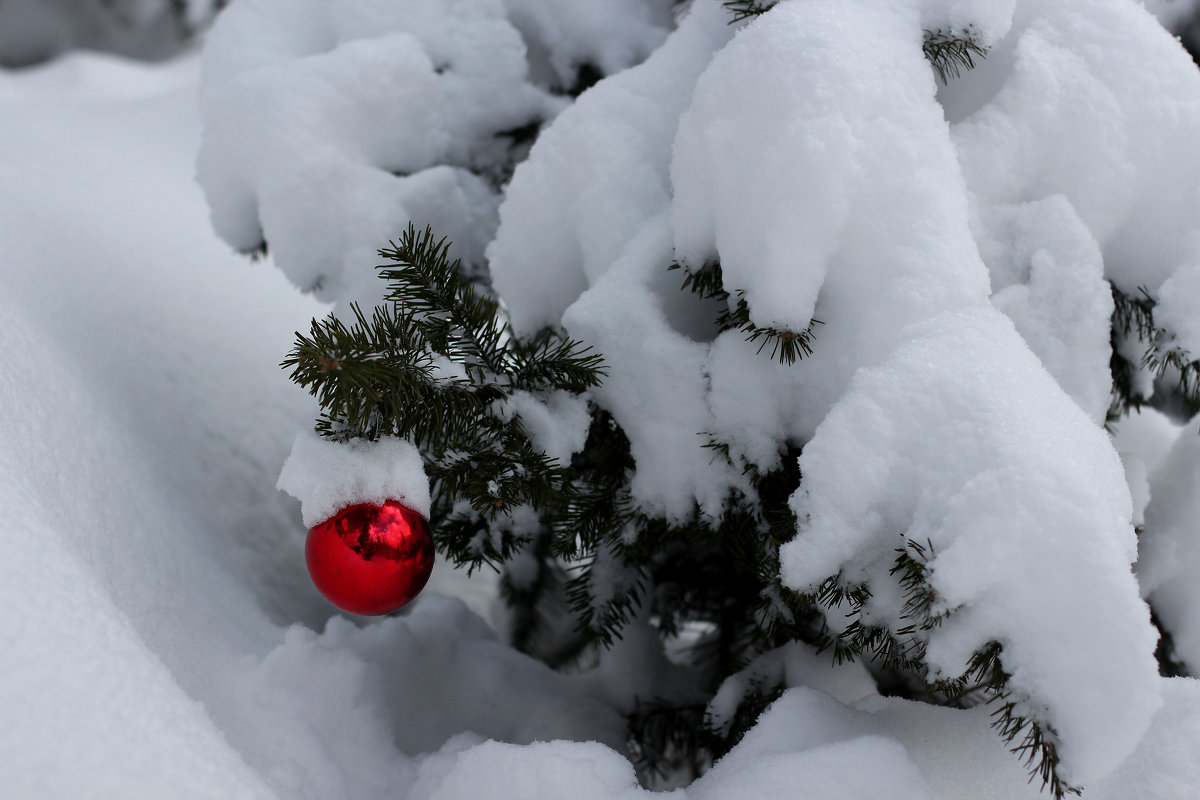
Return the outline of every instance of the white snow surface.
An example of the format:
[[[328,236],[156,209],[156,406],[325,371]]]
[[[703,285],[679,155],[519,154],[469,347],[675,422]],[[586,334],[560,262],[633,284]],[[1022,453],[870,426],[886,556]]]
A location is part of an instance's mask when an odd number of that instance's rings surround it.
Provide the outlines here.
[[[367,798],[404,795],[438,759],[417,757],[489,738],[521,742],[561,737],[621,744],[621,718],[588,689],[497,642],[488,625],[449,591],[486,613],[495,587],[441,568],[411,614],[358,629],[323,602],[305,575],[300,509],[273,486],[293,431],[311,423],[312,408],[277,365],[294,332],[327,310],[289,288],[275,269],[234,257],[213,237],[191,170],[198,139],[196,58],[150,68],[98,56],[75,55],[38,70],[0,77],[0,318],[6,347],[0,381],[0,500],[3,504],[0,641],[0,785],[6,800],[89,798]]]
[[[321,437],[311,430],[297,435],[290,454],[280,472],[277,487],[301,501],[302,520],[306,527],[311,527],[331,517],[343,508],[362,503],[381,505],[389,499],[402,503],[428,518],[431,504],[430,490],[421,454],[411,443],[397,437],[386,436],[374,442],[360,438],[344,444]]]
[[[1131,572],[1134,507],[1115,452],[1097,423],[1100,297],[1096,271],[1126,287],[1190,286],[1195,240],[1195,76],[1146,12],[1117,0],[978,3],[821,4],[792,0],[735,35],[716,0],[700,0],[647,62],[600,83],[553,123],[513,181],[490,254],[519,329],[561,323],[606,354],[613,374],[597,394],[631,435],[645,508],[670,514],[717,507],[742,470],[708,458],[700,431],[738,442],[733,458],[770,467],[782,441],[804,442],[803,530],[784,558],[792,582],[885,570],[903,534],[933,543],[932,581],[953,615],[930,642],[933,661],[951,672],[984,637],[1002,637],[1015,686],[1048,707],[1073,778],[1088,780],[1089,798],[1192,800],[1200,787],[1200,681],[1153,676],[1153,636]],[[101,798],[478,798],[650,799],[623,752],[620,712],[635,698],[616,670],[562,676],[500,644],[484,619],[494,587],[444,569],[407,614],[365,623],[334,615],[304,575],[301,512],[274,484],[289,441],[312,421],[311,401],[277,368],[294,332],[329,309],[296,293],[270,265],[236,258],[213,236],[192,168],[200,140],[196,57],[151,67],[77,54],[40,69],[0,77],[0,508],[0,642],[0,785],[6,800]],[[436,83],[435,43],[470,61],[459,33],[510,65],[508,106],[465,79],[441,86],[496,112],[560,107],[524,83],[524,49],[497,3],[343,3],[236,0],[206,55],[202,175],[219,232],[238,247],[254,247],[266,229],[275,265],[306,286],[325,275],[328,299],[369,297],[370,253],[420,208],[430,222],[484,221],[460,252],[487,247],[500,196],[461,167],[436,161],[401,179],[387,172],[387,158],[443,159],[458,133],[439,143],[364,137],[365,104],[374,89]],[[853,44],[850,21],[867,37],[856,58],[812,63],[799,82],[769,81],[744,110],[778,122],[777,91],[808,91],[812,121],[835,99],[843,114],[813,127],[813,146],[839,124],[894,155],[856,154],[823,213],[843,230],[782,311],[794,325],[821,318],[814,356],[790,368],[772,364],[733,332],[715,338],[667,265],[692,213],[732,222],[742,210],[715,191],[683,210],[673,181],[688,158],[729,193],[758,187],[721,171],[717,153],[676,143],[733,125],[702,93],[743,73],[751,53],[778,54],[788,38]],[[953,710],[873,694],[856,667],[841,674],[801,650],[755,668],[784,671],[789,689],[733,751],[696,782],[670,793],[678,800],[1042,797],[989,727],[989,709]],[[1137,573],[1189,659],[1198,659],[1195,420],[1179,435],[1149,415],[1118,430],[1121,454],[1142,464],[1146,537]],[[942,90],[912,49],[927,19],[973,20],[997,45],[985,65]],[[576,406],[547,403],[528,413],[550,449],[577,446]],[[632,683],[651,688],[671,671],[646,637],[632,637],[617,661],[650,666]],[[620,48],[598,35],[588,46],[636,60],[653,44],[644,29]],[[1181,291],[1171,312],[1183,340],[1196,308]],[[805,149],[783,136],[767,143],[788,158],[806,158]],[[795,200],[761,171],[763,194]],[[756,263],[729,274],[752,288]],[[1075,300],[1067,325],[1047,309]],[[1086,355],[1075,367],[1056,357],[1067,348]],[[424,120],[459,106],[421,107]],[[289,157],[313,168],[289,177]],[[815,176],[837,164],[811,157]],[[518,299],[536,288],[550,305]],[[665,25],[661,3],[644,19]]]

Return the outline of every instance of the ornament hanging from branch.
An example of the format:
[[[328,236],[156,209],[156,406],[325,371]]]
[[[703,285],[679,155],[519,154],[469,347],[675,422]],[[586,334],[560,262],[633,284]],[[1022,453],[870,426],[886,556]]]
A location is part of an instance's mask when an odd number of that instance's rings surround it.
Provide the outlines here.
[[[360,437],[341,442],[309,432],[298,436],[280,475],[278,487],[301,500],[303,523],[309,527],[305,553],[309,573],[317,589],[330,602],[344,611],[364,615],[380,615],[395,611],[413,600],[426,585],[434,564],[434,546],[429,521],[430,493],[421,455],[409,442],[388,435],[374,442]]]
[[[361,615],[381,615],[397,610],[413,600],[424,587],[432,571],[434,560],[433,539],[428,521],[416,511],[393,500],[388,500],[381,505],[365,503],[350,506],[309,529],[305,551],[307,567],[314,584],[325,598],[342,610]]]

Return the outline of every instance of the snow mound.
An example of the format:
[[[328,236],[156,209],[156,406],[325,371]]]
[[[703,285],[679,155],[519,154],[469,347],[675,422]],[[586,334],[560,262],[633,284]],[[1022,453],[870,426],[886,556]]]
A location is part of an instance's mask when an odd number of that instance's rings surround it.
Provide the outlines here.
[[[419,775],[486,736],[524,742],[561,736],[621,745],[621,717],[584,682],[557,673],[497,642],[488,626],[459,602],[426,592],[408,615],[360,629],[329,611],[304,573],[303,534],[295,506],[273,484],[293,431],[312,415],[306,398],[277,366],[292,333],[325,309],[289,288],[276,271],[235,259],[211,233],[191,171],[199,126],[194,104],[198,65],[191,59],[152,68],[81,54],[33,72],[0,76],[0,153],[0,237],[7,261],[0,273],[0,324],[10,345],[0,375],[0,546],[0,594],[10,612],[0,616],[0,709],[0,783],[6,800],[69,800],[82,797],[360,800],[389,793],[404,796]],[[445,569],[436,580],[443,590],[467,596],[479,590],[460,573]]]

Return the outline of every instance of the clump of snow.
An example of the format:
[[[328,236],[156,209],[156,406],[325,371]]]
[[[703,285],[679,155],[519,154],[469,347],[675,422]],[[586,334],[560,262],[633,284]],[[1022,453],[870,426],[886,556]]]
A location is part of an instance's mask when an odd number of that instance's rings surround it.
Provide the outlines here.
[[[605,81],[588,91],[535,142],[530,159],[519,166],[501,209],[502,224],[487,252],[496,287],[506,303],[517,333],[529,333],[556,322],[581,291],[611,267],[646,222],[670,208],[671,186],[667,167],[679,117],[688,102],[689,88],[714,54],[732,35],[727,11],[706,0],[693,4],[673,35],[645,63]],[[586,149],[590,157],[579,159],[577,147]]]
[[[953,137],[967,181],[980,237],[988,237],[987,221],[999,207],[1062,195],[1103,250],[1105,277],[1129,294],[1144,286],[1153,296],[1186,306],[1172,322],[1197,315],[1195,296],[1172,291],[1166,282],[1171,276],[1194,265],[1200,257],[1200,196],[1193,177],[1200,171],[1200,153],[1192,144],[1200,124],[1200,75],[1187,52],[1144,9],[1123,0],[1056,0],[1044,3],[1022,2],[1014,28],[986,61],[951,87],[958,97],[973,97],[973,103],[954,109]]]
[[[665,214],[652,219],[631,243],[628,252],[567,310],[562,321],[571,333],[592,345],[605,356],[608,373],[603,384],[592,391],[598,404],[609,409],[630,440],[631,452],[638,467],[631,480],[631,492],[643,510],[672,519],[686,519],[698,504],[702,512],[717,517],[732,487],[747,488],[747,480],[737,469],[702,449],[706,440],[701,432],[714,430],[715,422],[706,400],[706,347],[671,327],[657,296],[647,285],[664,269],[670,255],[669,230]]]
[[[511,22],[522,34],[526,44],[531,73],[543,82],[570,89],[578,79],[578,69],[588,66],[602,74],[612,74],[643,60],[662,42],[671,26],[671,8],[674,0],[609,0],[602,5],[583,4],[575,0],[503,0]],[[541,78],[542,71],[551,73]]]
[[[434,4],[352,0],[335,4],[281,0],[239,0],[222,13],[206,42],[202,92],[205,126],[197,176],[207,194],[217,232],[237,250],[250,251],[269,246],[277,265],[299,286],[331,301],[375,304],[384,292],[372,269],[375,251],[397,235],[408,222],[430,226],[453,242],[454,254],[470,266],[483,264],[483,250],[494,234],[500,189],[531,135],[568,102],[531,81],[528,45],[561,69],[589,63],[604,71],[616,71],[643,57],[665,36],[663,1],[628,0],[620,5],[626,16],[612,17],[610,8],[580,15],[578,4],[538,0],[467,0]]]
[[[852,662],[835,667],[831,661],[812,647],[800,642],[792,642],[762,654],[741,670],[725,679],[706,707],[707,722],[722,734],[727,734],[739,705],[749,691],[783,687],[805,686],[825,692],[840,702],[851,705],[858,701],[878,694],[876,683],[861,662]]]
[[[281,469],[277,487],[300,500],[304,526],[311,527],[333,516],[338,511],[353,504],[368,503],[381,505],[387,500],[395,500],[429,518],[431,502],[430,491],[420,451],[409,442],[394,436],[385,436],[376,441],[358,438],[343,443],[324,438],[308,430],[296,436],[291,453]]]
[[[593,742],[546,741],[522,747],[495,742],[486,742],[461,752],[455,758],[444,760],[438,771],[429,770],[415,786],[409,796],[411,800],[470,800],[478,797],[483,786],[491,796],[545,798],[568,797],[584,800],[649,800],[657,795],[639,787],[632,765],[613,750]],[[680,791],[673,800],[685,800]]]
[[[569,464],[572,456],[582,450],[586,441],[591,420],[587,396],[560,390],[556,390],[540,397],[524,390],[515,390],[509,399],[512,411],[520,418],[522,426],[533,446],[563,465]]]
[[[708,773],[688,789],[689,797],[698,800],[752,796],[758,797],[795,796],[813,800],[820,798],[911,798],[917,800],[930,796],[929,786],[901,743],[872,729],[865,715],[814,689],[793,689],[785,694],[765,712],[754,729]],[[861,764],[871,764],[870,769],[861,769]],[[800,783],[795,778],[805,776]]]
[[[278,264],[296,284],[330,299],[376,300],[380,291],[371,268],[374,251],[395,236],[406,221],[432,225],[453,239],[466,262],[476,261],[494,225],[496,194],[486,181],[467,170],[469,149],[480,140],[551,115],[549,100],[525,85],[521,40],[494,7],[491,14],[456,3],[443,13],[379,21],[370,3],[340,5],[336,14],[322,3],[309,8],[279,7],[272,14],[315,29],[311,48],[282,60],[274,51],[257,62],[228,53],[254,40],[238,26],[255,30],[270,3],[250,1],[233,5],[214,28],[206,55],[206,79],[203,97],[207,122],[197,171],[210,199],[216,230],[238,250],[252,250],[267,242]],[[352,25],[356,12],[391,26]],[[229,75],[238,60],[252,65]],[[361,102],[366,97],[385,101],[378,105]],[[350,32],[366,28],[370,36]]]
[[[811,28],[783,22],[805,17],[810,9],[782,4],[716,54],[694,87],[690,107],[680,121],[672,164],[674,247],[680,260],[694,270],[719,257],[727,291],[744,290],[755,323],[802,331],[809,323],[829,261],[840,244],[850,210],[850,197],[841,184],[862,169],[862,152],[878,149],[851,134],[854,124],[843,115],[815,115],[816,100],[832,86],[859,77],[861,63],[843,50],[839,39],[822,39],[820,22]],[[867,84],[884,89],[886,82],[870,79]],[[911,108],[911,103],[897,102],[892,108]],[[743,191],[750,184],[758,191]]]
[[[278,264],[296,284],[331,300],[362,300],[373,306],[382,292],[372,269],[374,253],[411,220],[419,226],[429,224],[454,241],[457,255],[477,263],[495,225],[496,190],[472,170],[471,154],[491,142],[502,149],[504,133],[552,117],[560,104],[525,81],[526,64],[521,36],[506,20],[500,4],[483,0],[423,6],[360,1],[337,4],[245,0],[232,5],[215,24],[206,47],[202,98],[206,123],[197,174],[207,193],[217,232],[238,250],[253,250],[267,242]]]
[[[1110,318],[1114,309],[1110,287],[1103,277],[1103,259],[1098,245],[1066,199],[1057,195],[1003,210],[1012,216],[1006,227],[1011,239],[1004,243],[996,260],[989,263],[992,268],[993,304],[1013,321],[1022,337],[1062,388],[1096,424],[1104,421],[1110,401]]]
[[[370,736],[380,741],[372,746],[413,755],[433,751],[462,732],[520,744],[555,738],[592,739],[617,748],[624,740],[624,724],[616,710],[590,694],[586,683],[575,677],[561,674],[497,641],[490,627],[456,598],[423,594],[408,615],[389,617],[360,628],[345,618],[333,617],[319,634],[301,627],[288,628],[282,640],[256,667],[242,686],[247,695],[285,715],[301,716],[285,728],[303,739],[317,720],[336,723],[333,745],[347,747],[347,757]],[[372,725],[361,725],[364,717],[373,719]],[[297,752],[297,745],[280,748]]]
[[[678,281],[664,270],[672,259],[668,216],[671,199],[669,164],[673,138],[691,86],[709,59],[733,35],[726,10],[708,0],[693,4],[677,31],[644,63],[600,83],[580,98],[535,144],[530,159],[518,167],[501,213],[502,225],[488,252],[495,286],[505,300],[515,329],[526,334],[559,322],[570,305],[570,331],[602,353],[611,371],[594,398],[613,413],[630,438],[638,468],[632,491],[647,510],[683,518],[698,500],[709,513],[718,513],[729,486],[741,483],[736,470],[711,467],[699,432],[713,428],[704,397],[705,346],[672,326],[667,303],[679,300]]]
[[[801,522],[799,536],[781,550],[784,581],[802,590],[840,573],[848,583],[885,588],[897,551],[910,539],[928,548],[929,585],[938,596],[934,612],[950,615],[927,637],[929,662],[946,677],[963,673],[971,653],[992,641],[1002,642],[1011,686],[1031,698],[1063,737],[1060,753],[1076,780],[1092,782],[1133,750],[1159,703],[1153,654],[1156,637],[1129,567],[1136,554],[1129,497],[1121,466],[1103,431],[1088,421],[1041,371],[1004,318],[985,307],[968,315],[951,315],[934,321],[881,366],[860,372],[847,396],[831,412],[799,459],[804,481],[792,505]],[[903,604],[870,602],[863,623],[904,628]]]

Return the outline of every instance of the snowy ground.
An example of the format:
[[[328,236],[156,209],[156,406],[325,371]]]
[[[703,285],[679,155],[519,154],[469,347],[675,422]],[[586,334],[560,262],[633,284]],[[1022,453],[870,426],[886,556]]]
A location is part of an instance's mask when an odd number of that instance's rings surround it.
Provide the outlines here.
[[[198,139],[195,59],[153,69],[97,56],[73,56],[42,70],[0,76],[0,325],[4,343],[0,464],[3,611],[0,664],[0,782],[6,797],[198,797],[270,794],[246,762],[267,766],[250,752],[282,747],[263,738],[302,735],[281,712],[247,713],[239,691],[295,622],[319,630],[331,612],[304,575],[299,509],[273,485],[292,438],[312,417],[308,401],[277,366],[295,331],[324,308],[293,290],[273,267],[234,256],[210,232],[206,206],[191,178]],[[471,597],[471,588],[440,569],[431,588],[451,582],[457,594]],[[301,751],[288,760],[321,764]]]
[[[304,575],[299,509],[273,486],[295,432],[310,423],[313,407],[277,366],[293,333],[324,308],[293,290],[270,264],[233,256],[211,233],[205,204],[192,179],[198,136],[195,58],[149,68],[104,57],[76,55],[35,71],[0,76],[0,597],[0,796],[8,798],[427,798],[508,797],[631,798],[644,795],[619,748],[621,724],[603,675],[561,677],[497,644],[485,622],[490,585],[440,568],[413,613],[364,625],[332,615]],[[829,693],[793,689],[730,757],[679,797],[1014,798],[1039,796],[987,728],[986,712],[954,712],[873,696],[857,699],[832,686]],[[1186,799],[1200,788],[1200,692],[1195,680],[1165,683],[1165,704],[1140,750],[1090,797]],[[487,744],[487,738],[516,743],[561,739],[604,743]]]

